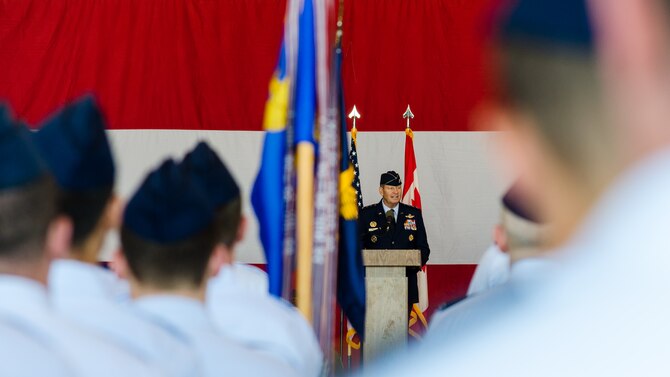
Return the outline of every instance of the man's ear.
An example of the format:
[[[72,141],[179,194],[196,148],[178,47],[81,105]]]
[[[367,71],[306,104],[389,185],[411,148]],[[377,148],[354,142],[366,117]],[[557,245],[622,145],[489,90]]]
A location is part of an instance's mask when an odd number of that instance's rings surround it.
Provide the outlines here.
[[[506,232],[504,228],[501,224],[497,224],[494,228],[494,242],[498,248],[502,251],[506,253],[509,251],[509,248],[507,240],[507,236]]]
[[[383,186],[379,186],[379,189],[378,190],[380,195],[383,196]]]
[[[248,222],[246,216],[242,215],[238,228],[237,235],[236,233],[235,243],[237,243],[241,242],[244,238],[247,230],[248,224]]]
[[[117,249],[112,256],[112,260],[109,265],[110,268],[120,279],[129,280],[130,276],[130,272],[127,260],[121,249]]]
[[[69,254],[73,232],[73,225],[71,219],[65,216],[60,215],[50,222],[47,232],[45,243],[45,253],[49,259],[55,259],[66,258]]]
[[[117,194],[112,194],[108,206],[106,215],[111,228],[120,228],[122,221],[122,217],[125,203]]]
[[[207,268],[208,274],[207,278],[215,277],[219,274],[220,270],[225,263],[226,265],[226,260],[230,258],[227,255],[228,253],[224,245],[220,243],[217,243],[212,252],[209,259]]]

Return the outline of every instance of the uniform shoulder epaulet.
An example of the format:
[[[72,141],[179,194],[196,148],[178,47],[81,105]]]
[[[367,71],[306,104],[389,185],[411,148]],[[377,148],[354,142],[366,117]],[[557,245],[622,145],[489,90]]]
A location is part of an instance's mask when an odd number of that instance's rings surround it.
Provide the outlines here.
[[[377,204],[376,202],[375,204],[371,204],[363,207],[362,210],[365,210],[376,206]]]

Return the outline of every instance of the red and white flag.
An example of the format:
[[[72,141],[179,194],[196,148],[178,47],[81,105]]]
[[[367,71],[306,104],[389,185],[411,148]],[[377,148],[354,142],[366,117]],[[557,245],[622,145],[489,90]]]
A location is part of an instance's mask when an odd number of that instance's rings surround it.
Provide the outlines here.
[[[406,135],[405,144],[404,180],[402,199],[402,203],[421,209],[421,198],[419,188],[419,183],[417,171],[417,167],[413,143],[413,131],[408,126],[405,131]],[[417,275],[417,281],[419,292],[419,305],[420,312],[424,312],[429,307],[427,283],[427,271],[426,266],[423,266],[421,271]]]
[[[405,132],[406,133],[405,148],[404,177],[404,184],[402,198],[402,203],[421,209],[421,201],[417,171],[416,161],[414,152],[413,141],[413,133],[411,128],[407,128]]]

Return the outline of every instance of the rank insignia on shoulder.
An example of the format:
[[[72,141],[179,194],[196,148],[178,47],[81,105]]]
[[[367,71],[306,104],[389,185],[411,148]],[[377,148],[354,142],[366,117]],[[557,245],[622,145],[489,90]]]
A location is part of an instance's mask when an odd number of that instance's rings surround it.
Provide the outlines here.
[[[413,241],[414,237],[414,236],[410,234],[409,237],[409,241]]]
[[[369,223],[370,227],[375,227],[377,226],[377,222],[376,221],[372,221]]]
[[[411,219],[415,217],[415,216],[411,214],[407,214],[406,217],[406,218]]]
[[[373,235],[371,238],[371,240],[373,243],[377,242],[377,236]]]

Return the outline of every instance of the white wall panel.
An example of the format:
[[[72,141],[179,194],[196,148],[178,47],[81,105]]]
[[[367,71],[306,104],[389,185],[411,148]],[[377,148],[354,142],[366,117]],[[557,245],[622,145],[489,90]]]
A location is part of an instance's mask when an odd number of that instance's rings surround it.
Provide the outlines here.
[[[495,166],[494,145],[497,134],[492,132],[415,132],[415,148],[425,221],[432,252],[430,263],[443,264],[475,263],[490,242],[491,230],[497,219],[499,198],[509,180],[499,175]],[[239,260],[260,264],[265,260],[257,236],[257,224],[249,200],[250,189],[257,172],[264,132],[234,131],[115,130],[110,132],[118,168],[117,192],[125,197],[131,195],[147,171],[169,156],[179,158],[199,140],[206,140],[219,152],[240,183],[245,199],[244,210],[249,220],[248,235],[237,251]],[[380,174],[388,170],[396,170],[402,175],[404,160],[404,132],[359,132],[358,139],[359,156],[364,200],[367,205],[380,199],[377,189]],[[102,258],[107,259],[118,242],[113,235],[106,244]]]

